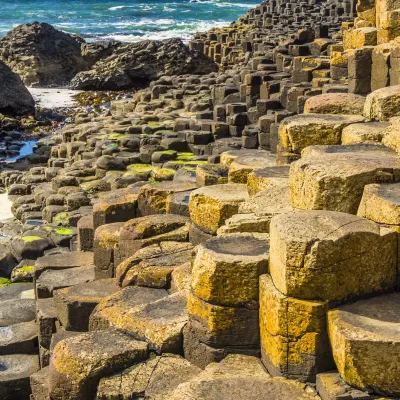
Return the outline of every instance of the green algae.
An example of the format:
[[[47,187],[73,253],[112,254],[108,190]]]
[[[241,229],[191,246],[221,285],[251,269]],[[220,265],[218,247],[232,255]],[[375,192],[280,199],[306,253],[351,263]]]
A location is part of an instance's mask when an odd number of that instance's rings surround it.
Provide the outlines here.
[[[49,226],[45,226],[43,229],[47,232],[51,232],[53,229],[53,228]]]
[[[33,272],[35,267],[33,266],[24,266],[17,269],[20,271],[27,272]]]
[[[67,213],[66,212],[62,212],[62,213],[57,214],[53,219],[55,223],[62,225],[68,225],[69,223],[69,217]]]
[[[43,239],[43,238],[39,236],[35,236],[31,235],[33,236],[22,236],[21,239],[26,243],[28,243],[36,241]]]
[[[127,166],[127,170],[130,171],[144,172],[145,171],[150,171],[154,168],[151,165],[147,164],[131,164]]]
[[[111,140],[116,140],[124,138],[125,136],[124,134],[112,133],[113,134],[108,134],[108,139]]]
[[[69,228],[56,228],[54,231],[56,234],[65,236],[69,236],[73,234],[73,230]]]
[[[10,285],[11,284],[11,280],[7,278],[1,277],[0,278],[0,287],[5,287]]]

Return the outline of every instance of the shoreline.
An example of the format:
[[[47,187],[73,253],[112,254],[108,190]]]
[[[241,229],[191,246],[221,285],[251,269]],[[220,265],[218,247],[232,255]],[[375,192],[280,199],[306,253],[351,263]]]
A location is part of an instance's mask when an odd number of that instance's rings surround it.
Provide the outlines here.
[[[8,197],[8,193],[6,192],[0,194],[0,222],[2,222],[10,218],[14,218],[14,217],[11,211],[12,202]]]
[[[400,324],[400,277],[398,248],[400,183],[399,134],[400,85],[374,87],[383,73],[390,80],[397,72],[389,62],[377,72],[372,60],[383,62],[377,31],[355,16],[352,3],[312,2],[269,0],[250,10],[232,25],[196,34],[187,48],[177,41],[122,46],[105,43],[77,45],[76,40],[46,24],[20,26],[9,36],[28,37],[24,44],[27,51],[33,34],[48,32],[47,42],[69,50],[52,59],[51,67],[26,70],[16,63],[26,82],[70,82],[71,87],[124,89],[136,81],[149,82],[148,87],[113,98],[107,107],[89,93],[89,107],[73,111],[59,132],[39,140],[37,151],[28,160],[30,169],[1,172],[2,183],[13,197],[14,215],[21,223],[6,222],[2,227],[10,246],[3,248],[3,283],[32,282],[36,300],[26,305],[28,317],[15,311],[4,326],[24,324],[24,334],[11,336],[12,345],[27,344],[23,357],[7,347],[4,354],[18,367],[18,388],[33,400],[102,399],[115,398],[206,399],[221,400],[240,399],[325,400],[330,394],[371,400],[400,393],[399,361],[400,337],[392,328]],[[37,89],[41,102],[50,106],[71,102],[72,93],[58,89]],[[19,292],[6,299],[17,310],[22,305]],[[382,219],[381,204],[388,208],[393,230]],[[77,70],[53,71],[61,60]],[[396,351],[381,353],[388,340]],[[45,58],[40,46],[32,52]],[[391,55],[399,55],[399,43]],[[373,45],[359,47],[369,39]]]

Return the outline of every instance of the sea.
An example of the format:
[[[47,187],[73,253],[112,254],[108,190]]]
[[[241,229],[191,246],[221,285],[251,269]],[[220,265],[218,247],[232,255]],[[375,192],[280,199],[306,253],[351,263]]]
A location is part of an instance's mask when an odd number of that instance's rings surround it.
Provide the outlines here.
[[[134,42],[147,39],[160,40],[176,37],[188,42],[196,31],[205,31],[215,26],[225,26],[236,20],[250,8],[259,4],[252,0],[105,0],[0,0],[0,38],[19,24],[37,21],[50,23],[58,29],[71,33],[80,34],[86,41],[105,40],[113,39],[128,42]]]

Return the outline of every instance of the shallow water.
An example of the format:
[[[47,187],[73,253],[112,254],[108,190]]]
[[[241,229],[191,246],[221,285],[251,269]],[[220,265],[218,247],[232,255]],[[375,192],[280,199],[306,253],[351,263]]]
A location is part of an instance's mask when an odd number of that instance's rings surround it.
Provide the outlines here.
[[[146,39],[165,39],[173,37],[179,37],[187,41],[196,31],[205,31],[214,26],[224,26],[235,20],[250,8],[258,4],[253,0],[130,0],[59,0],[55,1],[43,0],[1,0],[0,15],[0,37],[19,24],[36,21],[47,22],[62,30],[79,34],[88,40],[113,39],[131,42]]]
[[[6,162],[10,162],[15,161],[25,156],[29,155],[33,153],[33,150],[37,143],[37,141],[25,141],[23,145],[19,151],[19,154],[15,156],[11,157],[9,157],[4,161]]]

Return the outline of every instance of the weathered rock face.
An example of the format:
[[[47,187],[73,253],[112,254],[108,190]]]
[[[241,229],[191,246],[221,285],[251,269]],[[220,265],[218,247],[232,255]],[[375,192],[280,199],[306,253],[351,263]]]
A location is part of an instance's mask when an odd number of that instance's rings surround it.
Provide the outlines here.
[[[110,56],[97,62],[91,70],[79,73],[71,82],[71,88],[76,89],[90,90],[127,89],[138,85],[142,85],[163,75],[196,74],[206,74],[217,70],[217,65],[212,61],[196,50],[191,50],[179,39],[172,39],[163,41],[143,41],[136,43],[116,46]]]
[[[32,96],[26,88],[18,75],[12,72],[12,71],[7,65],[0,61],[0,112],[7,114],[15,114],[20,115],[34,113],[35,102]]]
[[[20,25],[6,35],[0,42],[0,57],[4,62],[10,66],[13,71],[19,74],[26,85],[46,86],[49,85],[62,85],[68,82],[78,72],[86,68],[86,64],[81,54],[81,45],[75,38],[68,34],[57,30],[49,24],[45,23],[33,22],[35,23]]]

